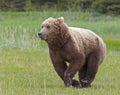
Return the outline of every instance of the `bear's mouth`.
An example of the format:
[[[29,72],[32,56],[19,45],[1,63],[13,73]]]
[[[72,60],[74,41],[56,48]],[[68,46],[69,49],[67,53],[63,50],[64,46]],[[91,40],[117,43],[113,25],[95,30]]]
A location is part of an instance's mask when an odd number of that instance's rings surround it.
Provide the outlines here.
[[[47,40],[47,35],[40,33],[38,33],[39,38],[41,38],[41,40]]]

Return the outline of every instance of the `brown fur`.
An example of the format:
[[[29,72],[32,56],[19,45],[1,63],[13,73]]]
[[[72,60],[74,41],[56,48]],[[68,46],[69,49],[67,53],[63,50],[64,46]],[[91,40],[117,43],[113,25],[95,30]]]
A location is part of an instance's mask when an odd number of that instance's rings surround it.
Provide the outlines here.
[[[64,82],[67,87],[71,85],[75,87],[80,87],[80,85],[83,87],[89,87],[92,82],[93,81],[98,70],[99,64],[101,64],[105,56],[105,52],[106,50],[105,45],[102,39],[97,35],[91,31],[86,29],[72,27],[68,27],[64,22],[64,18],[62,17],[60,18],[49,18],[43,22],[41,32],[37,34],[44,40],[48,43],[50,56],[54,67],[56,71],[61,78]],[[78,73],[79,71],[79,81],[73,79],[73,78],[77,71]],[[68,67],[66,63],[67,62],[69,62],[70,63]]]

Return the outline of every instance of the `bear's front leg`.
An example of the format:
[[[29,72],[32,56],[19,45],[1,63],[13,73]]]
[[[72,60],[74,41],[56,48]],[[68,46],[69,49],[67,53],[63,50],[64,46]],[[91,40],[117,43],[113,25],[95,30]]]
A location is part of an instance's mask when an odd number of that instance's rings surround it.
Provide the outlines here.
[[[64,83],[66,87],[68,87],[72,85],[72,77],[71,77],[69,72],[65,72],[64,77]]]
[[[70,76],[66,75],[64,75],[64,80],[63,80],[66,87],[68,87],[72,85],[73,87],[80,88],[80,85],[79,81],[78,81],[74,79],[70,78]]]
[[[74,75],[78,72],[76,71],[80,71],[79,70],[83,65],[84,62],[82,61],[74,61],[76,62],[72,62],[66,70],[64,74],[64,82],[66,87],[68,87],[72,85],[72,86],[76,87],[80,87],[80,85],[78,81],[74,80],[73,79]]]

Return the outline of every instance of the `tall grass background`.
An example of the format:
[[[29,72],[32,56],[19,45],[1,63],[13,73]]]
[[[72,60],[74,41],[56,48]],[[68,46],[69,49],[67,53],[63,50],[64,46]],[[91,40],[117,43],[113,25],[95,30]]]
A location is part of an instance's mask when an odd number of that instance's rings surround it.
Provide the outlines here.
[[[37,37],[37,33],[39,32],[41,28],[41,24],[46,18],[51,17],[58,17],[62,16],[65,18],[65,22],[68,23],[69,26],[77,27],[86,28],[90,29],[94,31],[99,35],[106,39],[108,38],[108,39],[112,37],[114,39],[120,38],[119,37],[119,29],[120,23],[119,17],[106,15],[103,15],[95,13],[87,13],[73,12],[75,13],[67,12],[30,12],[26,13],[22,12],[12,12],[14,13],[9,12],[5,13],[4,12],[0,14],[0,19],[1,17],[0,24],[0,41],[1,47],[8,46],[12,47],[35,48],[39,48],[40,44],[39,46],[38,43],[36,43],[38,39]],[[107,42],[109,42],[108,40]]]

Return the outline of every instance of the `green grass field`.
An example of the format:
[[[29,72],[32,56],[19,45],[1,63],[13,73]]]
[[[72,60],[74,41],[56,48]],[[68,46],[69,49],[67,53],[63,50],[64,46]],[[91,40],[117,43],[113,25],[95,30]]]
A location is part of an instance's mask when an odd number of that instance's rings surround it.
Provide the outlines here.
[[[32,12],[26,13],[16,12],[10,13],[12,12],[1,12],[0,15],[0,95],[120,95],[120,73],[119,75],[120,69],[120,21],[119,16],[116,16],[112,15],[112,19],[108,19],[108,15],[102,15],[100,14],[96,16],[94,16],[89,13],[81,13],[73,12],[75,13],[67,12]],[[72,87],[68,88],[65,87],[62,81],[57,75],[52,65],[48,54],[48,50],[47,46],[45,42],[40,40],[37,38],[37,34],[40,30],[40,24],[47,18],[52,16],[55,17],[65,16],[65,22],[69,24],[67,25],[81,27],[90,29],[94,31],[101,36],[104,40],[107,46],[107,52],[106,57],[103,63],[100,67],[96,77],[93,83],[91,88],[81,89],[77,89]]]

